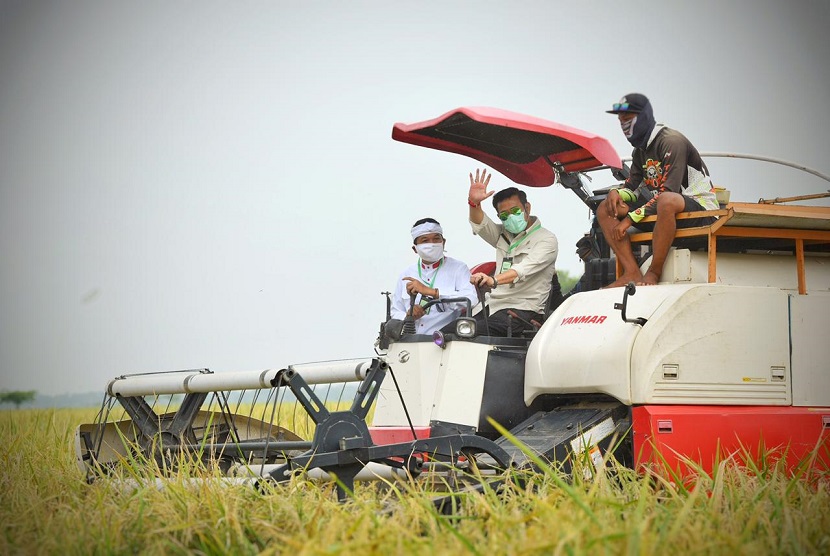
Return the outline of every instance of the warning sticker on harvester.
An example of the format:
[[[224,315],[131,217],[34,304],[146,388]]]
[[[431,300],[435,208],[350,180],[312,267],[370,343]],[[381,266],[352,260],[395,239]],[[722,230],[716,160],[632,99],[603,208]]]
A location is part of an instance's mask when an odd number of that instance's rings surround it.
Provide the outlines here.
[[[603,456],[598,446],[595,445],[590,449],[589,454],[590,458],[595,471],[599,471],[603,464]],[[584,477],[586,480],[590,480],[591,474],[589,467],[584,470]]]
[[[571,449],[574,454],[580,454],[588,447],[589,449],[614,432],[615,428],[613,419],[609,417],[604,420],[595,426],[585,431],[571,441]]]

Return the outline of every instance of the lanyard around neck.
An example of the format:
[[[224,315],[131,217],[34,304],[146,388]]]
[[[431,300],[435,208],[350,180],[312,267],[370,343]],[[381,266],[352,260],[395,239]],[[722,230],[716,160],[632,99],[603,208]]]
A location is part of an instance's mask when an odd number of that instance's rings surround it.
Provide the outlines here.
[[[523,236],[518,240],[510,244],[507,250],[508,255],[509,254],[532,234],[536,231],[541,228],[541,223],[537,221],[537,224],[533,227]]]
[[[418,271],[419,279],[429,287],[432,288],[438,273],[444,262],[444,258],[442,258],[432,277],[432,278],[429,282],[425,282],[422,275],[422,261],[419,257],[418,267]]]

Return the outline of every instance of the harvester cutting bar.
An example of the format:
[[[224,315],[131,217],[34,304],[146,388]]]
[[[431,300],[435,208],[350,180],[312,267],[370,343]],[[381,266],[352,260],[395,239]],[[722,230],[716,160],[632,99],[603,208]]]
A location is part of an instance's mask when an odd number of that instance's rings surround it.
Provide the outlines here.
[[[406,480],[419,474],[422,466],[420,461],[414,460],[418,466],[411,466],[407,469],[385,465],[381,463],[370,461],[354,476],[354,481],[364,482],[378,480]],[[282,465],[274,464],[254,465],[239,466],[231,470],[233,475],[239,476],[266,477]],[[319,468],[306,469],[306,478],[314,480],[318,480],[327,482],[334,481],[335,477]]]
[[[370,461],[354,478],[354,482],[387,481],[406,481],[418,476],[418,470],[397,468]],[[273,470],[274,465],[239,465],[232,467],[229,471],[230,476],[214,479],[215,483],[231,486],[244,486],[257,487],[259,480]],[[147,480],[124,478],[115,483],[123,492],[130,493],[140,488],[151,486],[158,490],[163,490],[168,487],[170,480],[165,478],[158,478]],[[336,476],[316,468],[307,470],[306,477],[310,480],[324,482],[333,482],[337,480]],[[185,479],[178,478],[176,483],[192,488],[204,488],[204,480],[195,478]]]
[[[260,371],[250,371],[214,373],[206,369],[185,371],[121,376],[111,381],[108,386],[107,391],[110,396],[134,397],[139,396],[203,393],[222,391],[265,389],[275,386],[279,375],[287,371],[293,371],[302,375],[307,384],[318,384],[362,381],[372,361],[367,359],[354,359],[350,360],[292,365],[283,370],[271,369]]]

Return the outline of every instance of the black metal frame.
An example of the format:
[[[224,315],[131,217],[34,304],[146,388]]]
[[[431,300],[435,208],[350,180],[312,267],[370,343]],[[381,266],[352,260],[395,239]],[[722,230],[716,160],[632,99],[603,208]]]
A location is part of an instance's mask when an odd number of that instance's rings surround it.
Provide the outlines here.
[[[294,457],[271,472],[264,480],[280,482],[288,480],[296,470],[319,468],[336,476],[338,500],[344,501],[353,491],[355,476],[370,462],[375,462],[406,471],[413,477],[419,474],[423,465],[422,455],[455,465],[461,456],[466,457],[482,453],[489,455],[497,468],[506,469],[511,461],[506,451],[490,440],[473,434],[452,434],[390,445],[374,445],[365,418],[379,391],[389,365],[381,359],[374,359],[365,378],[360,385],[351,408],[347,411],[329,412],[300,375],[290,369],[277,376],[278,385],[287,385],[315,423],[316,429],[311,448],[302,455]]]

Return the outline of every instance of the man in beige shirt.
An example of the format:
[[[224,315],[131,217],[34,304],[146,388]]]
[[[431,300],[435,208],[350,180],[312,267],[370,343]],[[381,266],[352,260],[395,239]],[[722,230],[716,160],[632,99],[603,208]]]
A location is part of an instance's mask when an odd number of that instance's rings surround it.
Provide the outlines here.
[[[540,219],[530,214],[531,207],[524,192],[513,186],[498,192],[486,190],[491,177],[485,169],[470,175],[470,186],[468,198],[470,222],[474,233],[496,248],[496,268],[493,276],[477,272],[471,276],[471,282],[478,287],[490,292],[488,306],[475,315],[479,330],[486,332],[489,324],[489,335],[507,335],[509,326],[513,336],[520,336],[522,332],[533,328],[533,320],[541,324],[550,291],[559,244],[554,234],[541,226]],[[481,203],[492,196],[494,207],[499,218],[499,223],[494,222],[482,210]],[[509,318],[508,310],[513,311],[519,318]],[[489,310],[489,315],[485,322],[484,310]]]

